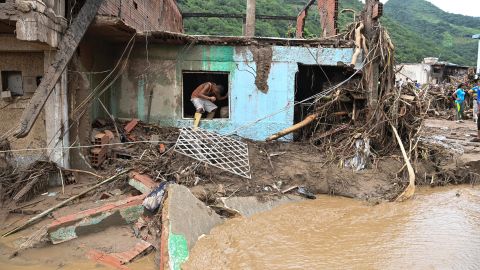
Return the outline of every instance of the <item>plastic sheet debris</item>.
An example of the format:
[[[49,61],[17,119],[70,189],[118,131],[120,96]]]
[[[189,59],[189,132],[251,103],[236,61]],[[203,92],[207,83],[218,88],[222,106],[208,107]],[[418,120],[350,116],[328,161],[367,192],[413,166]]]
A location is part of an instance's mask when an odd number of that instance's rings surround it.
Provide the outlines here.
[[[142,204],[146,209],[153,212],[161,206],[165,193],[165,191],[170,182],[164,181],[166,182],[163,182],[145,198]]]
[[[366,138],[362,139],[357,139],[355,142],[355,153],[354,157],[350,159],[345,161],[345,167],[350,168],[352,168],[358,171],[365,169],[367,166],[369,158],[371,154],[370,149],[370,140],[369,138]]]
[[[299,194],[304,197],[310,199],[316,199],[316,196],[305,188],[305,187],[301,186],[303,187],[298,187],[297,191],[298,193]]]

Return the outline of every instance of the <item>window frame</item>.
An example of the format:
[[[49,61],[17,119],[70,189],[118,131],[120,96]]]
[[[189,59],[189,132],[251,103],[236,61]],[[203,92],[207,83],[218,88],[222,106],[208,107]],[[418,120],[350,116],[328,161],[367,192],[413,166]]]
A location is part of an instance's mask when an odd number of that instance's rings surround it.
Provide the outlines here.
[[[231,87],[230,89],[231,81],[231,73],[228,71],[216,71],[194,70],[181,70],[181,97],[182,102],[181,103],[181,119],[184,120],[192,120],[195,118],[185,117],[185,101],[184,74],[211,74],[226,75],[227,79],[227,91],[228,109],[229,113],[227,118],[214,118],[210,120],[203,118],[202,117],[202,121],[206,121],[204,120],[210,121],[227,120],[231,120],[231,111],[232,113],[231,106],[232,106],[231,99]]]

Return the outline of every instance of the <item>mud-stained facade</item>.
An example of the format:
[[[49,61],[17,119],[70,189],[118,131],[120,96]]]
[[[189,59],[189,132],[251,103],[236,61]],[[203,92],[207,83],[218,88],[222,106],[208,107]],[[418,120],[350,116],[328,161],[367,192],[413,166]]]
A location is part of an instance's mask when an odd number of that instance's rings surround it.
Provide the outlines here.
[[[353,53],[353,48],[319,48],[276,46],[271,47],[272,54],[268,74],[264,74],[264,68],[260,73],[265,80],[269,90],[258,89],[256,81],[259,74],[256,60],[253,53],[257,50],[249,46],[238,46],[196,45],[186,49],[182,46],[154,44],[148,48],[148,62],[144,45],[136,47],[132,53],[127,72],[122,76],[121,81],[112,88],[110,96],[110,108],[117,118],[136,118],[163,126],[184,127],[192,126],[194,120],[185,113],[186,106],[190,106],[188,94],[184,90],[186,84],[184,72],[207,72],[227,74],[229,95],[229,117],[210,120],[202,120],[201,127],[225,134],[236,134],[250,139],[263,140],[271,134],[288,127],[294,123],[294,110],[296,83],[296,74],[299,69],[299,64],[308,65],[336,66],[340,63],[350,63]]]
[[[22,113],[30,101],[44,75],[45,66],[50,65],[50,57],[55,54],[55,49],[67,24],[64,14],[64,1],[19,1],[7,0],[0,4],[0,87],[1,95],[0,106],[2,110],[0,117],[0,134],[5,135],[11,134],[16,129],[21,117]],[[46,148],[49,140],[48,127],[53,125],[52,106],[49,111],[43,111],[34,125],[30,134],[26,137],[14,140],[9,140],[10,148],[15,149]],[[27,165],[45,156],[50,156],[47,150],[33,152],[26,155],[19,153],[13,153],[11,162],[19,166]],[[63,166],[63,161],[59,160]]]
[[[42,51],[32,52],[23,52],[19,51],[13,52],[0,51],[0,78],[2,91],[3,95],[0,101],[0,107],[2,111],[0,114],[0,134],[5,134],[18,123],[21,113],[29,101],[36,88],[37,81],[43,74],[43,59],[44,55]],[[9,143],[11,148],[18,149],[37,147],[46,147],[45,119],[43,113],[33,128],[33,132],[26,137]],[[8,85],[8,77],[13,73],[18,73],[20,81],[23,83],[22,92],[13,96],[5,94],[7,89],[3,89]],[[34,157],[29,157],[26,160],[25,157],[16,156],[18,162],[23,163],[36,158]]]
[[[97,20],[92,24],[74,56],[75,61],[69,59],[70,64],[62,74],[47,100],[31,131],[24,139],[9,139],[11,149],[38,148],[49,148],[29,155],[16,154],[14,159],[22,165],[27,165],[41,157],[54,161],[63,167],[70,167],[70,156],[68,148],[71,142],[83,144],[89,143],[87,134],[94,117],[104,113],[97,100],[83,113],[78,125],[76,117],[72,117],[72,112],[76,107],[107,74],[95,72],[111,69],[117,59],[116,51],[105,47],[112,45],[111,26],[121,24],[123,28],[133,32],[160,31],[183,32],[182,16],[174,0],[150,1],[127,1],[105,0],[97,14]],[[1,134],[9,138],[18,130],[18,123],[24,120],[21,116],[26,110],[53,59],[62,49],[59,45],[68,26],[72,23],[85,1],[54,0],[32,1],[0,0],[0,85],[1,95],[0,104],[2,111],[0,118],[2,125],[0,129]],[[76,156],[73,160],[80,161],[84,160]],[[78,162],[74,162],[76,167],[82,167]],[[100,39],[94,32],[102,34]]]

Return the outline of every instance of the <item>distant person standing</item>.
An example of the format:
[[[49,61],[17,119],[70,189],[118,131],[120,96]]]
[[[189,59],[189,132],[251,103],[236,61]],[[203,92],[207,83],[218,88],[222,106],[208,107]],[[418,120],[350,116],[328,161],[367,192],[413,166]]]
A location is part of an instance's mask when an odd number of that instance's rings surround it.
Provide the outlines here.
[[[419,89],[421,86],[420,82],[419,84],[417,80],[415,80],[414,83],[416,88]]]
[[[463,116],[465,104],[465,97],[466,93],[464,89],[462,89],[466,86],[462,83],[460,84],[459,84],[457,89],[452,95],[455,101],[456,115],[457,124],[458,123],[463,122]]]
[[[479,110],[480,94],[480,88],[478,78],[474,83],[472,88],[469,92],[473,97],[473,118],[475,123],[478,123]]]

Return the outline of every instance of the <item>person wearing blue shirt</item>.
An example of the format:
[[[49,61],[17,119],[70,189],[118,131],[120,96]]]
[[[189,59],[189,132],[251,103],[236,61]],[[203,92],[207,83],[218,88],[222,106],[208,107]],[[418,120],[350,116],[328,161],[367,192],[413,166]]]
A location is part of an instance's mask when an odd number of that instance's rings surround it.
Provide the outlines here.
[[[477,110],[477,122],[476,120],[477,126],[477,138],[476,138],[472,141],[479,142],[480,142],[480,121],[478,121],[478,118],[480,118],[480,112],[478,109],[480,106],[480,86],[478,78],[475,82],[474,87],[468,92],[471,93],[475,93],[477,94],[476,98]]]
[[[453,93],[453,97],[455,100],[456,109],[457,123],[462,122],[463,122],[463,115],[464,109],[465,97],[466,93],[464,89],[464,84],[462,83],[458,85],[458,89]]]

